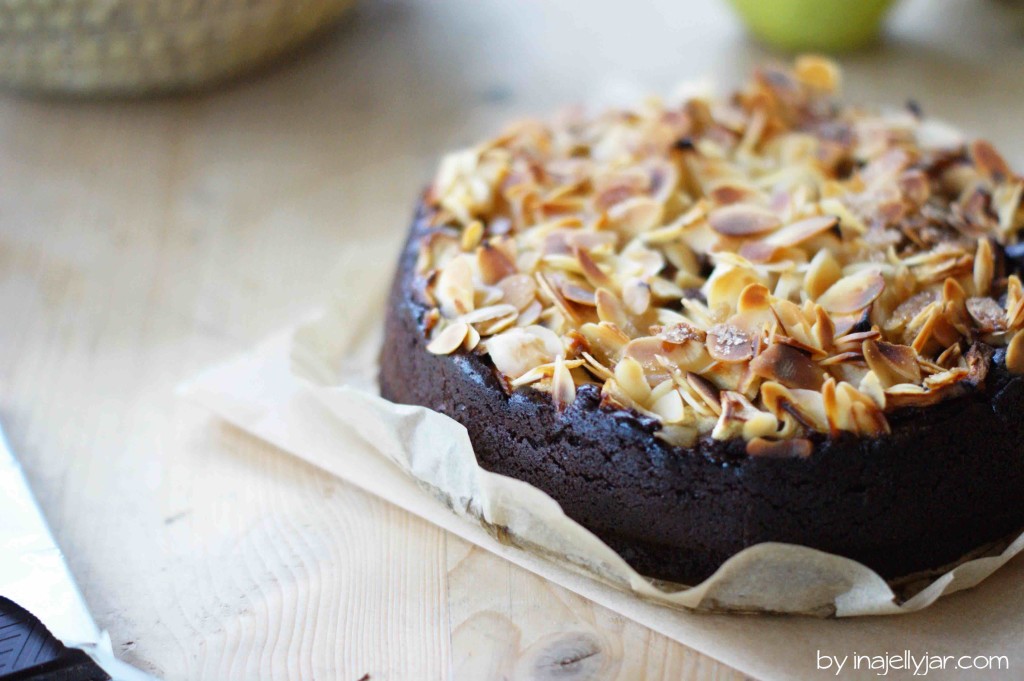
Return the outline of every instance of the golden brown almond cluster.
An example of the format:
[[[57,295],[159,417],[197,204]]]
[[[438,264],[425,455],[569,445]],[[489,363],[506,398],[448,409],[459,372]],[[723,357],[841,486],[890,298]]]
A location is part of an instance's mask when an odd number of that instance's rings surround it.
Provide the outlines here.
[[[426,317],[430,353],[484,352],[512,389],[526,386],[549,393],[558,408],[571,404],[581,383],[600,383],[604,402],[661,420],[660,437],[685,447],[707,433],[717,439],[744,437],[751,455],[807,455],[811,431],[876,436],[890,431],[885,413],[904,406],[926,406],[962,393],[985,380],[994,347],[1005,346],[1008,369],[1024,373],[1024,293],[1019,278],[1006,272],[1024,221],[1021,180],[987,141],[967,142],[951,127],[921,117],[915,110],[877,111],[838,104],[833,98],[840,76],[834,64],[819,57],[801,57],[792,70],[761,68],[746,87],[724,100],[696,95],[674,105],[652,100],[633,110],[611,111],[592,119],[572,117],[552,123],[524,121],[488,142],[446,157],[427,196],[434,226],[422,242],[418,266],[424,298],[433,306]]]

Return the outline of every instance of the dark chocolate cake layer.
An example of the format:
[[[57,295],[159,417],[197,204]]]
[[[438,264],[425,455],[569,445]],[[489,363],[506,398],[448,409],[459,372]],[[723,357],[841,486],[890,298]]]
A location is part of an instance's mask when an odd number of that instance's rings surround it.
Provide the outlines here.
[[[523,480],[550,494],[568,514],[611,546],[642,574],[691,585],[708,577],[728,558],[748,546],[770,541],[795,543],[850,557],[891,578],[938,567],[1024,526],[1024,418],[1024,381],[1005,370],[1005,350],[994,351],[986,378],[971,394],[921,409],[907,409],[889,414],[891,434],[868,438],[849,434],[812,436],[813,450],[808,457],[748,456],[744,439],[715,440],[706,435],[692,448],[673,447],[655,436],[658,421],[601,405],[599,386],[579,385],[575,401],[563,411],[556,410],[549,395],[526,387],[510,392],[486,356],[462,351],[448,355],[428,354],[424,319],[428,308],[416,298],[415,265],[420,240],[430,229],[422,211],[415,221],[391,292],[380,372],[381,395],[396,402],[425,406],[452,417],[467,428],[482,468]]]

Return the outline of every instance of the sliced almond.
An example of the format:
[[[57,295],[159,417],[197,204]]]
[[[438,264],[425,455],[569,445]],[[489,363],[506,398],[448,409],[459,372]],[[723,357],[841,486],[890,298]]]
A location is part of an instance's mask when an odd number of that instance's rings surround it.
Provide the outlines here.
[[[583,274],[594,288],[608,288],[611,284],[611,280],[597,264],[592,258],[587,251],[576,247],[573,252],[581,267]]]
[[[709,307],[714,308],[724,305],[730,309],[736,309],[739,297],[745,288],[753,284],[764,284],[759,276],[750,270],[738,267],[733,267],[720,272],[717,268],[705,286],[706,299]]]
[[[976,140],[970,146],[970,153],[975,165],[981,173],[992,180],[999,181],[1012,176],[1009,165],[990,143],[984,140]]]
[[[513,328],[491,337],[487,340],[486,347],[487,352],[498,371],[511,379],[516,379],[535,367],[552,362],[564,352],[558,336],[548,329],[540,326],[532,326],[525,328]]]
[[[527,274],[512,274],[496,284],[502,293],[502,302],[507,303],[522,311],[535,300],[536,286],[534,279]]]
[[[437,281],[434,294],[445,317],[453,318],[472,310],[474,306],[474,294],[473,269],[469,259],[470,255],[460,255],[451,260],[441,271]]]
[[[673,344],[682,345],[692,341],[703,344],[706,338],[706,331],[686,322],[677,322],[670,325],[665,326],[658,330],[657,334],[663,341]]]
[[[502,303],[482,308],[479,308],[460,316],[457,320],[469,324],[476,324],[510,316],[515,315],[519,312],[514,305]]]
[[[829,249],[822,249],[815,254],[808,266],[804,281],[804,289],[812,299],[817,299],[842,277],[841,266]]]
[[[685,407],[684,402],[678,391],[673,388],[655,400],[650,406],[650,410],[659,416],[663,423],[673,424],[684,420],[685,416]]]
[[[923,311],[926,307],[937,299],[937,293],[934,291],[924,291],[914,295],[900,303],[893,311],[886,322],[884,327],[886,331],[896,331],[903,328]]]
[[[555,361],[552,379],[552,398],[555,408],[560,411],[572,404],[576,396],[576,387],[571,372],[563,360],[559,356]]]
[[[473,220],[463,229],[460,240],[461,249],[465,251],[471,251],[479,245],[484,234],[484,224],[479,220]]]
[[[721,412],[721,398],[719,389],[707,379],[700,375],[692,372],[687,372],[685,376],[686,383],[701,400],[717,414]]]
[[[973,277],[974,288],[976,296],[986,296],[989,292],[994,274],[995,268],[995,263],[994,254],[991,245],[987,237],[979,240],[974,260]]]
[[[467,352],[475,350],[479,346],[481,339],[481,334],[475,327],[471,326],[463,342],[463,347]]]
[[[856,312],[864,309],[877,299],[885,288],[885,279],[877,270],[866,269],[845,277],[836,282],[817,299],[817,303],[828,312],[836,314],[847,314]]]
[[[966,300],[966,308],[969,314],[976,324],[981,333],[991,333],[1006,330],[1006,315],[1002,307],[994,299],[987,297],[973,297]]]
[[[641,363],[648,375],[657,375],[665,373],[666,366],[688,371],[700,372],[706,370],[712,362],[703,344],[696,342],[681,344],[667,343],[657,336],[633,339],[622,350],[622,356],[632,358]]]
[[[622,303],[616,295],[607,289],[599,288],[595,293],[596,310],[600,321],[613,324],[628,335],[634,335],[636,330]]]
[[[781,228],[759,241],[747,241],[740,247],[739,254],[754,262],[769,262],[780,250],[799,245],[830,230],[835,229],[839,223],[837,216],[823,215],[808,218],[792,223]]]
[[[565,299],[574,303],[591,307],[596,307],[596,297],[594,291],[568,281],[562,283],[560,287],[561,292]]]
[[[779,344],[774,344],[769,346],[750,362],[751,370],[757,375],[767,380],[774,381],[790,388],[809,389],[816,390],[820,388],[825,376],[824,371],[805,354],[787,345]]]
[[[569,321],[574,324],[579,324],[580,320],[576,312],[569,304],[556,286],[552,284],[551,279],[542,272],[536,272],[534,276],[538,286],[538,290],[544,294],[554,305],[557,310]]]
[[[900,383],[919,383],[921,379],[921,372],[915,351],[907,346],[891,344],[883,341],[865,340],[862,345],[862,353],[869,367],[876,375],[883,386],[887,388]]]
[[[774,230],[781,225],[781,221],[775,213],[754,204],[738,203],[712,210],[709,214],[708,221],[711,227],[717,232],[725,236],[736,237],[754,236]]]
[[[622,301],[627,310],[634,315],[642,315],[649,309],[651,302],[651,288],[644,280],[637,278],[631,278],[622,284]]]
[[[746,333],[737,327],[727,324],[717,324],[707,332],[707,349],[711,357],[719,361],[728,363],[745,362],[753,357],[754,349],[753,339]]]
[[[660,225],[663,214],[663,205],[653,198],[639,195],[616,204],[607,210],[611,228],[619,231],[629,236],[633,236],[652,229]]]
[[[1013,374],[1024,374],[1024,332],[1016,332],[1007,346],[1005,360],[1008,371]]]
[[[483,283],[487,285],[493,285],[516,273],[515,265],[501,250],[488,244],[482,244],[476,251],[478,267]]]
[[[625,356],[615,367],[614,372],[615,380],[633,401],[644,407],[651,395],[651,389],[642,366],[637,360]]]
[[[591,349],[592,354],[608,366],[613,365],[619,359],[624,348],[630,342],[630,338],[614,324],[606,322],[602,322],[598,324],[586,323],[579,328],[580,332],[586,339]]]
[[[448,355],[460,348],[470,331],[470,327],[467,323],[461,322],[457,322],[448,326],[435,336],[427,346],[427,351],[436,355]]]

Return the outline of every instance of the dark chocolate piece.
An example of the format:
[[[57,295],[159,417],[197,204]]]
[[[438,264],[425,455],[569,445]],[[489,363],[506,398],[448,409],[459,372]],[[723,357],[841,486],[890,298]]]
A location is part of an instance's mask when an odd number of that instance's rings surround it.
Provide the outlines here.
[[[111,677],[98,667],[87,654],[80,650],[66,647],[33,615],[9,599],[0,596],[0,681],[109,681]]]

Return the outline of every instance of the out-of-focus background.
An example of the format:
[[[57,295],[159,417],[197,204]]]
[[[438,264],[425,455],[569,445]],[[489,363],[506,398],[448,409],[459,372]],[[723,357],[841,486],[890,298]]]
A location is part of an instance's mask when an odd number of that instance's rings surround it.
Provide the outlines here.
[[[568,103],[602,105],[670,91],[680,82],[708,76],[729,89],[762,60],[788,58],[751,37],[729,3],[706,1],[593,2],[586,0],[362,0],[308,46],[250,74],[193,94],[130,99],[4,93],[0,101],[0,416],[90,606],[124,658],[165,678],[442,678],[489,678],[568,632],[589,632],[601,642],[597,677],[741,677],[738,673],[531,575],[228,427],[174,396],[175,385],[204,367],[241,351],[305,313],[326,296],[330,271],[340,262],[374,271],[360,296],[383,284],[419,193],[443,151],[475,141],[516,116],[552,113]],[[912,98],[925,111],[993,141],[1019,170],[1023,166],[1024,8],[995,0],[906,0],[895,4],[876,43],[839,56],[847,99],[900,106]],[[19,35],[51,35],[56,28],[19,25],[7,2],[0,0],[0,33],[12,55]]]

